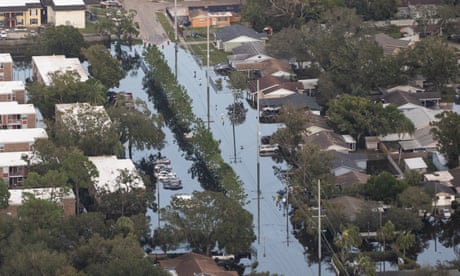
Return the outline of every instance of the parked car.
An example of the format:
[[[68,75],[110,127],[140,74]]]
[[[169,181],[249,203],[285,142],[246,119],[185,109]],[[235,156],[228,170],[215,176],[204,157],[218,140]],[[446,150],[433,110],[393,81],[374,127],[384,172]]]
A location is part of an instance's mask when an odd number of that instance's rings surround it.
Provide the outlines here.
[[[214,66],[214,71],[219,74],[223,75],[227,75],[231,74],[231,73],[236,70],[232,67],[232,65],[227,62],[221,62],[223,63],[219,63]]]
[[[8,37],[8,33],[4,30],[1,30],[0,33],[0,38],[5,39]]]

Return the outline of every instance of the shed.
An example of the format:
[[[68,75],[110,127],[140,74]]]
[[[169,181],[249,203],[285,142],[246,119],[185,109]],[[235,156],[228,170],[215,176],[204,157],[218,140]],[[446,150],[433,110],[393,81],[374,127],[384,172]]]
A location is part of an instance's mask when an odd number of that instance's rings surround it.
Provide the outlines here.
[[[423,158],[419,157],[414,157],[416,158],[410,158],[404,159],[405,169],[408,170],[415,170],[421,173],[425,173],[428,167]]]

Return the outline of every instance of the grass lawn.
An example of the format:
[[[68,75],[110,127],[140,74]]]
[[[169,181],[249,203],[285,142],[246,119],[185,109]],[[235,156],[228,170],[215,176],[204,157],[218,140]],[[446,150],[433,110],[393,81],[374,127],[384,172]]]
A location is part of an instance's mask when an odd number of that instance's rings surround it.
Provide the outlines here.
[[[198,57],[202,62],[203,65],[206,65],[207,61],[207,47],[206,43],[202,43],[204,44],[190,44],[189,47],[191,50],[194,56]],[[227,61],[227,54],[220,50],[215,49],[214,46],[210,45],[210,61],[209,61],[211,66],[221,62]]]
[[[165,14],[161,12],[157,12],[156,15],[158,20],[162,26],[166,33],[166,34],[171,41],[174,41],[175,33],[173,26],[170,23],[168,19]]]

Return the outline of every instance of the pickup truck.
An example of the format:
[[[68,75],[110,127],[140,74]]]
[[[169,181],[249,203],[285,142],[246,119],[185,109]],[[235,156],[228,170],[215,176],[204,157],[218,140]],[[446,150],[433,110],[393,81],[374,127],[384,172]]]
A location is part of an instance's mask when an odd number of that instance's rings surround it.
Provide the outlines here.
[[[235,260],[235,256],[232,254],[228,254],[230,255],[212,255],[212,259],[217,262],[222,261],[233,261]]]

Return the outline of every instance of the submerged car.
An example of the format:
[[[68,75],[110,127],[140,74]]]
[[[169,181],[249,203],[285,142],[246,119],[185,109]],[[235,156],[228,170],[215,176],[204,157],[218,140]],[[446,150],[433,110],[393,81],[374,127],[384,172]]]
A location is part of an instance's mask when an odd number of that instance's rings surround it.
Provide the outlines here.
[[[227,75],[231,74],[235,70],[230,63],[226,62],[221,62],[223,63],[219,63],[214,66],[214,71],[219,74],[223,75]]]

